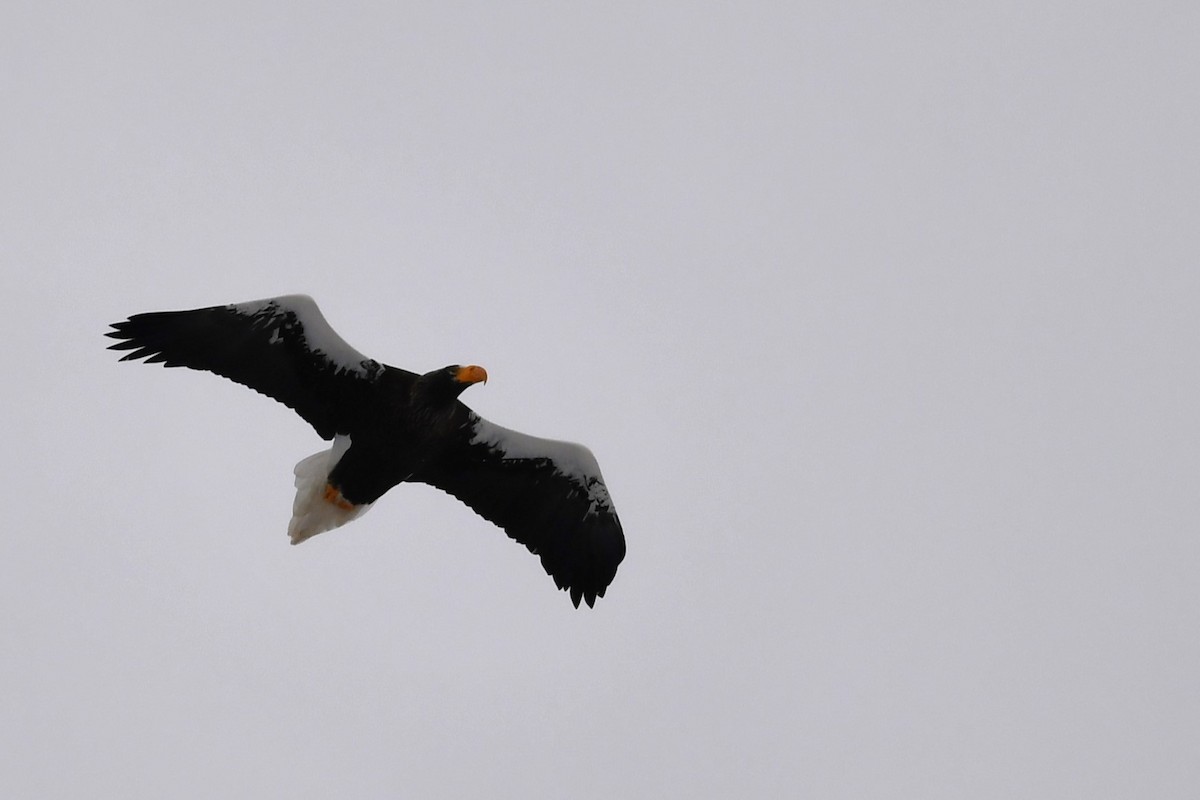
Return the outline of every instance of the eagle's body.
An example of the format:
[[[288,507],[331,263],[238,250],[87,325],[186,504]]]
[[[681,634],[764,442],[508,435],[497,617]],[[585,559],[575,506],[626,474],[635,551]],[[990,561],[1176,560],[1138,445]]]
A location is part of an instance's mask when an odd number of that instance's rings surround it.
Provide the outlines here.
[[[454,495],[540,557],[544,568],[577,604],[603,596],[625,552],[623,532],[594,456],[580,445],[532,437],[488,423],[457,399],[463,390],[487,377],[483,368],[452,366],[421,375],[376,362],[353,349],[332,330],[310,297],[294,295],[253,302],[183,311],[140,314],[114,325],[108,336],[121,340],[111,349],[132,350],[121,360],[138,359],[210,371],[243,384],[290,406],[324,438],[334,440],[333,448],[305,459],[295,467],[297,492],[289,533],[294,544],[357,518],[393,486],[406,481],[426,483]]]

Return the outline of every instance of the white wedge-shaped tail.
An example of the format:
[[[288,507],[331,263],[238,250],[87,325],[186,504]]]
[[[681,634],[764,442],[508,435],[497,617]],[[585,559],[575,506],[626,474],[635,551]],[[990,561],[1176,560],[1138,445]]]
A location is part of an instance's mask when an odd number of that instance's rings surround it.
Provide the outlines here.
[[[331,450],[319,452],[300,461],[294,468],[295,484],[297,491],[293,505],[293,514],[287,530],[293,546],[313,536],[339,527],[357,518],[371,508],[372,504],[355,505],[347,503],[341,495],[327,487],[330,473],[350,446],[352,440],[347,436],[338,435],[334,438]]]

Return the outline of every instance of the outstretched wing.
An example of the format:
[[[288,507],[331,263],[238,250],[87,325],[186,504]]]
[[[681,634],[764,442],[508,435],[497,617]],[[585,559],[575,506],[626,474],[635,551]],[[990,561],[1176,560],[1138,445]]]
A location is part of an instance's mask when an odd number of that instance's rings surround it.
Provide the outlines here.
[[[107,336],[120,340],[109,349],[131,351],[120,360],[145,358],[147,362],[209,371],[237,382],[286,404],[312,425],[325,440],[345,431],[354,410],[387,368],[353,349],[331,328],[310,296],[292,295],[244,303],[182,311],[137,314],[122,322],[114,323]]]
[[[576,608],[582,598],[590,606],[606,592],[626,551],[622,528],[594,456],[582,445],[534,437],[494,425],[461,406],[469,421],[453,435],[459,437],[438,460],[411,478],[432,485],[458,498],[483,517],[504,529],[509,536],[536,554],[559,588],[568,591]]]

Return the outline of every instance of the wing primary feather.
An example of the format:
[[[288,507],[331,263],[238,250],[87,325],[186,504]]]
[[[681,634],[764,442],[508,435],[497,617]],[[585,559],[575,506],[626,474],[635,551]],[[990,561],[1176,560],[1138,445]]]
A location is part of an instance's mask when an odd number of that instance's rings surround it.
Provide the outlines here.
[[[466,410],[468,418],[459,431],[459,440],[434,464],[413,476],[458,498],[484,518],[500,526],[512,538],[538,557],[558,588],[567,591],[575,607],[585,601],[590,608],[613,579],[626,550],[622,527],[593,455],[581,445],[529,436],[494,425]]]
[[[331,328],[314,301],[305,295],[291,295],[244,303],[181,311],[138,314],[113,325],[107,336],[118,340],[109,349],[125,352],[120,361],[140,360],[209,371],[238,382],[289,406],[327,439],[350,428],[385,369],[409,380],[411,373],[386,367],[356,351]]]

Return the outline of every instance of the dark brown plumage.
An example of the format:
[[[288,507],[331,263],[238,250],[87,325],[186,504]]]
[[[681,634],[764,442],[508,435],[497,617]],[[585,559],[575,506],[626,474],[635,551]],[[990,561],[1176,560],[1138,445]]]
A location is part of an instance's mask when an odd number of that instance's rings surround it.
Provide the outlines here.
[[[404,481],[425,483],[452,494],[540,557],[543,566],[577,606],[581,599],[591,606],[610,584],[626,551],[623,531],[594,456],[581,445],[537,438],[496,426],[479,417],[457,398],[466,388],[488,377],[481,367],[450,366],[421,375],[382,364],[358,353],[334,332],[310,297],[296,295],[186,311],[139,314],[113,325],[111,349],[130,351],[122,358],[209,371],[235,381],[286,404],[311,424],[322,438],[335,440],[333,450],[304,459],[296,468],[297,496],[289,532],[294,544],[355,519],[390,488]]]

